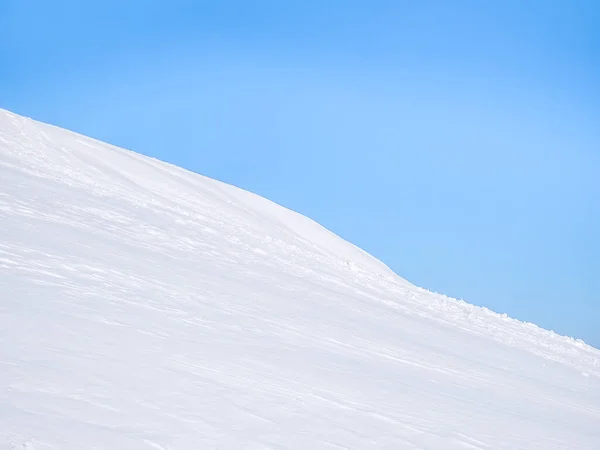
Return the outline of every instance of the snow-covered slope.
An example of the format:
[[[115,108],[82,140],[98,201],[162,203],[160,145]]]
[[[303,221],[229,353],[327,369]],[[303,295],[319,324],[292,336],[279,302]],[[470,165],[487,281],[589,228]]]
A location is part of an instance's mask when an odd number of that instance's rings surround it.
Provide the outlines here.
[[[600,352],[582,343],[416,287],[392,273],[385,265],[308,219],[253,194],[158,161],[0,110],[0,449],[274,449],[600,449]]]

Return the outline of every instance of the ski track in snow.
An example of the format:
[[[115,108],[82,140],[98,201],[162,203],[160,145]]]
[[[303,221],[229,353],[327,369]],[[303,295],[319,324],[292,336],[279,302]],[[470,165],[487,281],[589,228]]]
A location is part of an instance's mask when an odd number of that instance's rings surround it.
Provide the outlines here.
[[[411,285],[366,253],[304,217],[253,194],[158,161],[0,110],[0,449],[23,450],[103,448],[140,450],[225,449],[600,449],[600,352],[584,343]]]

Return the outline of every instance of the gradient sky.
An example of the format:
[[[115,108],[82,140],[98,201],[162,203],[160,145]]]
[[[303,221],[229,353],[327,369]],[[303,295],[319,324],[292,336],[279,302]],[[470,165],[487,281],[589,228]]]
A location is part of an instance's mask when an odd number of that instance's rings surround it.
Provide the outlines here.
[[[595,1],[400,1],[177,1],[105,0],[101,2],[22,0],[0,0],[0,107],[159,158],[255,192],[309,216],[384,261],[400,275],[418,285],[579,338],[600,348],[600,5]]]

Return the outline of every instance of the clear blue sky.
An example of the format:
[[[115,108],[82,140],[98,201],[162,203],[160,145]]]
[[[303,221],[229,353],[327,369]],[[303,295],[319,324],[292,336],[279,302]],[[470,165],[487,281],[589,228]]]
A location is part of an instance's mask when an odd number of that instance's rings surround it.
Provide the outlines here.
[[[181,165],[189,169],[251,190],[307,215],[375,255],[413,283],[582,339],[600,348],[600,5],[595,1],[442,1],[323,1],[140,1],[0,0],[0,107]]]

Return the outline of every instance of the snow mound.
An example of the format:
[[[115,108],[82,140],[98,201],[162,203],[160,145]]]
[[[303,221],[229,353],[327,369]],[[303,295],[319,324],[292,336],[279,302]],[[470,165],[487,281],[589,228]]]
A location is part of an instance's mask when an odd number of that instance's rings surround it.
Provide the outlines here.
[[[415,449],[597,449],[600,441],[600,352],[584,343],[411,285],[376,259],[307,218],[246,191],[92,139],[0,110],[0,449]]]

